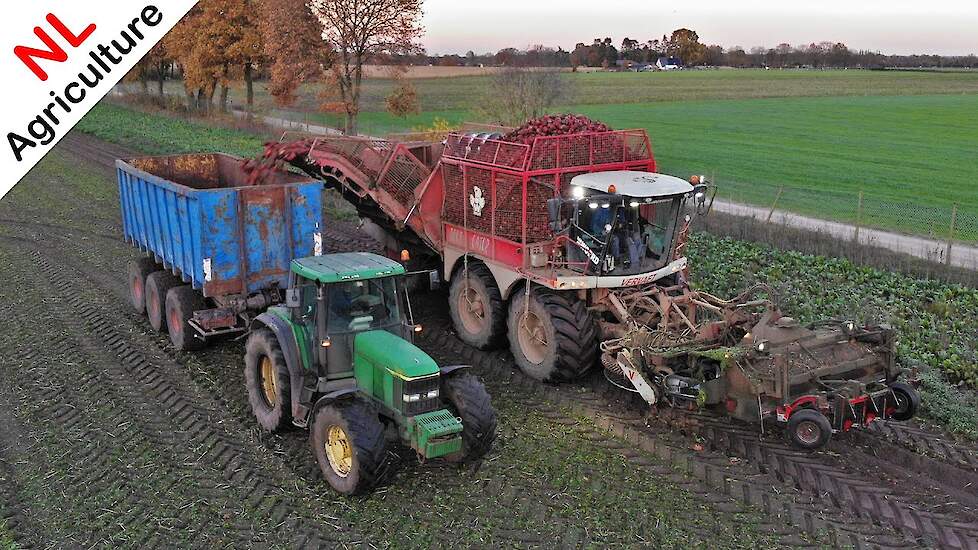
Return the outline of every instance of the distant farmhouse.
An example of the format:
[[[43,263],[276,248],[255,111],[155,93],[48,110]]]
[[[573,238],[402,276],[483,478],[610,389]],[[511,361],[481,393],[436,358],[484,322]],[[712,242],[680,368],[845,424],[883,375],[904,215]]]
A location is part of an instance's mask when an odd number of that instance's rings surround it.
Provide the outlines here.
[[[656,63],[656,67],[660,70],[675,70],[682,69],[683,65],[681,60],[676,57],[659,57]]]

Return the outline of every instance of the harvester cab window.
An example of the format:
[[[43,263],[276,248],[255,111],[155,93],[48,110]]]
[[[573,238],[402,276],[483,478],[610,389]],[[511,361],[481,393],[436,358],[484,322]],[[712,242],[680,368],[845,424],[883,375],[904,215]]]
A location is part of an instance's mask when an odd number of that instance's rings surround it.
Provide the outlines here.
[[[388,327],[393,324],[400,324],[400,315],[396,279],[389,277],[380,279],[360,280],[334,284],[330,287],[328,300],[329,308],[329,319],[328,328],[330,332],[356,332]]]

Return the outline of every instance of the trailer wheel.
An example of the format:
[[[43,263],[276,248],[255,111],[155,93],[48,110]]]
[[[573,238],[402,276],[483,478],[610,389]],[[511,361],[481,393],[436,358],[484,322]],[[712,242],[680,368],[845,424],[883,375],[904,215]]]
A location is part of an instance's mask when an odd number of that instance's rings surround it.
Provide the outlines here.
[[[904,382],[896,382],[889,387],[892,391],[896,402],[894,410],[890,417],[894,420],[899,421],[905,421],[909,420],[915,416],[920,405],[920,396],[918,391],[910,385]]]
[[[463,424],[462,441],[462,451],[444,457],[451,462],[458,462],[475,460],[483,457],[488,453],[496,437],[497,417],[491,403],[491,399],[482,382],[478,377],[470,373],[463,372],[451,374],[442,381],[443,395],[452,413],[461,419]]]
[[[525,291],[515,295],[511,301],[508,320],[508,331],[511,350],[517,364],[526,375],[542,381],[567,381],[579,378],[596,364],[598,353],[598,341],[597,325],[584,303],[570,294],[537,287],[531,291],[527,308]]]
[[[831,426],[828,419],[819,411],[812,409],[802,409],[792,414],[788,421],[787,430],[789,437],[794,444],[807,449],[818,449],[827,444],[832,434]]]
[[[491,272],[484,264],[472,262],[465,268],[459,270],[452,279],[449,292],[450,315],[459,338],[468,344],[479,349],[489,349],[498,345],[505,333],[506,314],[500,291]]]
[[[166,295],[166,318],[169,335],[172,343],[179,351],[190,351],[202,349],[205,341],[197,335],[196,330],[188,324],[195,311],[206,309],[206,305],[198,293],[189,285],[173,287]]]
[[[182,284],[180,280],[169,272],[161,270],[150,274],[146,279],[145,292],[146,311],[149,322],[153,329],[159,332],[167,332],[168,326],[165,318],[167,294],[170,290]]]
[[[282,431],[291,425],[291,378],[278,338],[269,329],[259,329],[250,334],[245,347],[245,381],[250,405],[259,424],[266,430],[272,432]]]
[[[134,309],[139,314],[146,314],[146,282],[148,276],[158,270],[159,268],[152,258],[142,257],[130,261],[128,267],[128,286],[130,302]]]
[[[311,429],[310,442],[318,464],[326,480],[333,489],[344,495],[362,494],[372,489],[379,480],[387,462],[388,453],[383,424],[373,406],[360,399],[340,401],[320,407],[315,414]]]

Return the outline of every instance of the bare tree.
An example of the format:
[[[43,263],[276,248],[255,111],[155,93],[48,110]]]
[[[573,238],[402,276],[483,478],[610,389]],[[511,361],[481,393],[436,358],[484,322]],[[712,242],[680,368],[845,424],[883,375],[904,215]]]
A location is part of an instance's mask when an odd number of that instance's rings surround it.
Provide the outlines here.
[[[309,7],[324,29],[322,35],[336,56],[332,71],[339,98],[339,106],[346,114],[345,133],[353,134],[357,133],[357,117],[359,112],[363,66],[368,61],[390,55],[409,53],[417,48],[415,41],[423,32],[420,22],[422,14],[422,0],[310,0]]]
[[[569,82],[559,71],[547,70],[531,70],[516,68],[509,68],[493,76],[482,102],[481,114],[489,120],[508,125],[519,125],[529,119],[541,116],[563,99],[569,96]]]

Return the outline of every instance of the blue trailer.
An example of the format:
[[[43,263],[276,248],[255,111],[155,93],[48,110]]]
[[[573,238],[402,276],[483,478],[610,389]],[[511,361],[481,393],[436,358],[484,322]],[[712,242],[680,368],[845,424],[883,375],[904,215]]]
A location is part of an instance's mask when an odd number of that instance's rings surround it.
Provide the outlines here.
[[[283,301],[292,259],[322,255],[323,183],[282,169],[271,174],[259,185],[248,185],[242,159],[225,154],[191,154],[118,160],[116,166],[125,239],[145,254],[130,264],[128,282],[132,305],[138,312],[147,314],[154,329],[167,332],[178,349],[200,348],[209,337],[245,331],[253,317],[271,305]]]

